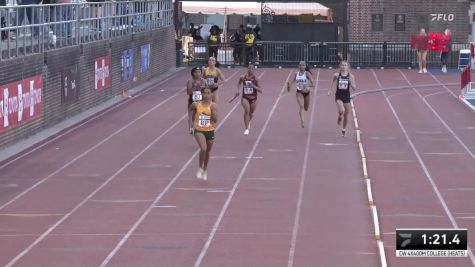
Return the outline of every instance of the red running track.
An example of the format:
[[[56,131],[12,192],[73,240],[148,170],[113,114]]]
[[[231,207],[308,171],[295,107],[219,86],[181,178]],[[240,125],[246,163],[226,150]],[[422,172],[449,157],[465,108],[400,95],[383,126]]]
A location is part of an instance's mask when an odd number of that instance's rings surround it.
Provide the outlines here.
[[[225,74],[229,79],[220,93],[220,126],[213,151],[207,182],[195,179],[197,145],[187,132],[186,113],[186,98],[183,88],[190,72],[185,70],[81,126],[45,143],[37,149],[0,167],[0,265],[21,266],[342,266],[380,266],[379,258],[359,155],[353,130],[346,139],[339,136],[333,97],[326,96],[332,70],[315,70],[318,90],[307,113],[307,128],[300,128],[295,94],[284,91],[283,86],[291,70],[258,69],[264,92],[260,97],[250,136],[243,136],[242,109],[237,101],[230,104],[226,102],[235,92],[238,77],[244,69],[225,69]],[[390,266],[449,266],[473,266],[471,259],[397,261],[392,247],[395,227],[413,227],[450,226],[451,222],[427,180],[395,118],[381,93],[357,97],[355,103],[367,153],[388,259]],[[387,94],[408,93],[394,98],[394,108],[437,186],[458,226],[474,229],[473,211],[473,180],[467,179],[474,169],[469,151],[474,152],[473,115],[447,91],[455,88],[419,90],[422,95],[441,93],[425,98],[440,118],[440,120],[415,92],[392,92]],[[405,71],[408,81],[396,70],[375,71],[355,71],[361,89],[380,86],[388,87],[407,84],[430,84],[439,78],[442,83],[453,82],[451,76],[419,76]],[[402,165],[407,171],[403,178],[395,174]],[[402,158],[402,162],[384,162],[394,160]]]
[[[475,266],[473,255],[475,244],[475,204],[475,182],[474,178],[475,168],[475,135],[474,113],[458,101],[458,88],[442,86],[438,88],[430,87],[371,94],[355,99],[355,105],[362,132],[362,141],[365,145],[365,150],[368,161],[368,171],[373,183],[374,198],[378,206],[382,235],[388,259],[388,266]],[[468,258],[411,259],[395,257],[395,228],[453,228],[455,227],[468,228],[469,236],[469,245],[472,250]],[[448,75],[423,75],[407,70],[363,70],[360,74],[367,78],[364,85],[374,88],[454,82],[460,77]]]

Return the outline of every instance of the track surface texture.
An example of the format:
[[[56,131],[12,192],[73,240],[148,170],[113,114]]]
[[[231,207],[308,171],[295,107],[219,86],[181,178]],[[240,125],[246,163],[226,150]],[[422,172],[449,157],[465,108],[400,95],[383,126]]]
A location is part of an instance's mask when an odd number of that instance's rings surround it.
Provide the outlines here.
[[[340,137],[334,96],[327,96],[334,70],[313,69],[317,87],[312,93],[304,129],[300,127],[294,88],[289,94],[284,86],[295,69],[256,69],[263,89],[251,126],[251,135],[243,136],[243,111],[240,101],[227,102],[235,94],[238,78],[246,69],[222,69],[227,79],[219,94],[220,120],[210,162],[207,182],[195,178],[198,162],[196,141],[188,132],[186,112],[187,97],[184,89],[190,70],[178,71],[173,77],[65,134],[42,144],[40,148],[0,163],[0,266],[64,266],[217,267],[340,266],[369,267],[382,265],[380,250],[374,234],[375,228],[368,199],[361,158],[353,121],[349,122],[347,137]],[[354,70],[359,90],[405,86],[418,88],[366,94],[356,97],[354,101],[379,218],[379,224],[388,266],[474,266],[475,228],[475,114],[458,101],[458,86],[420,87],[436,83],[446,84],[458,82],[459,76],[422,74],[407,70],[366,70]],[[395,228],[468,227],[471,253],[468,258],[395,258]]]

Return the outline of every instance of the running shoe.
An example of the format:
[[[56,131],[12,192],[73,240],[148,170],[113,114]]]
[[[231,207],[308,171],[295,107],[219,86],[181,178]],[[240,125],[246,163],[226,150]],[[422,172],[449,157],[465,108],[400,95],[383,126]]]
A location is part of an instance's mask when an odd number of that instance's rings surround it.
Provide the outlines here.
[[[342,137],[345,137],[346,135],[346,129],[343,129],[342,132]]]
[[[207,172],[205,171],[203,171],[202,175],[202,179],[205,181],[207,181]]]
[[[423,68],[423,73],[427,73],[427,69],[425,68]]]
[[[248,136],[250,131],[248,130],[250,129],[246,129],[244,132],[244,135],[247,136]]]
[[[204,172],[202,168],[199,168],[197,172],[196,176],[198,179],[202,179],[203,178],[203,174]]]

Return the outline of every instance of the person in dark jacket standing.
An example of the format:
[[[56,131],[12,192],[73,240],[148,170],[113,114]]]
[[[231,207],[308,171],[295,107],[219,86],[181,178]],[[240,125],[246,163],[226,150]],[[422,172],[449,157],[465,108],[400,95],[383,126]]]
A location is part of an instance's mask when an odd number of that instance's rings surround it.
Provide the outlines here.
[[[213,57],[217,59],[218,55],[218,51],[221,40],[219,34],[219,27],[215,25],[213,25],[210,30],[210,35],[207,40],[209,48],[209,57]]]
[[[240,28],[230,37],[233,49],[233,53],[234,63],[237,64],[242,64],[242,55],[244,39],[244,33],[242,29]]]

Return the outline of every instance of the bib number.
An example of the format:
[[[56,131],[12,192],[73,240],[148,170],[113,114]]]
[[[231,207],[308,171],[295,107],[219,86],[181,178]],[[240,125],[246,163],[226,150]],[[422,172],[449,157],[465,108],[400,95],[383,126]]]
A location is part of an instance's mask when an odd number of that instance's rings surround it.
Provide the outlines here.
[[[198,126],[203,128],[207,128],[211,126],[211,117],[206,115],[200,115],[198,121]]]
[[[346,90],[348,89],[349,81],[347,80],[340,79],[339,82],[339,86],[338,86],[340,90]]]
[[[207,80],[207,84],[210,85],[214,85],[215,83],[215,78],[213,77],[208,77]]]
[[[201,101],[202,99],[202,95],[200,91],[193,91],[192,98],[192,99],[194,102]]]
[[[244,94],[253,94],[254,92],[254,88],[251,86],[253,86],[252,81],[245,81],[244,88]]]
[[[298,80],[297,83],[297,89],[298,91],[302,91],[305,90],[306,86],[306,81]]]

